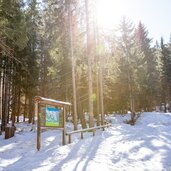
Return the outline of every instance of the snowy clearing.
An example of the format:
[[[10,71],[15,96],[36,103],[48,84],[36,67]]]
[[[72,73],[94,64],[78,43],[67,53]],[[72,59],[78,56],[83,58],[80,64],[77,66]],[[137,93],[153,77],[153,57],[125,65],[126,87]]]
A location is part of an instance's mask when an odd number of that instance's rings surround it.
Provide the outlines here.
[[[92,133],[86,133],[83,140],[80,139],[80,133],[72,137],[72,143],[64,146],[61,145],[61,138],[62,134],[60,130],[53,130],[43,131],[41,134],[41,148],[39,152],[36,149],[36,131],[34,128],[31,132],[31,125],[21,123],[17,124],[17,129],[15,137],[5,140],[4,135],[0,136],[0,171],[8,171],[23,170],[28,171],[32,170],[39,171],[46,171],[50,170],[59,171],[93,171],[96,169],[99,171],[139,171],[171,171],[171,113],[157,113],[154,112],[150,113],[143,113],[134,127],[123,123],[124,117],[119,116],[111,117],[112,123],[112,127],[108,128],[104,131],[98,130],[93,138]],[[69,130],[71,125],[66,125]]]

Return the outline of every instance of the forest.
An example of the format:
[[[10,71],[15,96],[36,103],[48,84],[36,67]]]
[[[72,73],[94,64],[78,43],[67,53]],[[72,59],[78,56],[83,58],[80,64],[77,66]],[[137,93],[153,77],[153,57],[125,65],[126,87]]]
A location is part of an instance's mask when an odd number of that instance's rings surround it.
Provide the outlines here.
[[[77,129],[77,123],[80,119],[83,128],[86,128],[85,119],[85,113],[89,113],[89,126],[92,127],[94,123],[94,116],[97,120],[97,125],[103,124],[104,114],[113,113],[124,113],[128,111],[134,112],[145,111],[152,111],[154,107],[162,104],[169,104],[171,100],[171,41],[166,43],[162,36],[159,42],[149,36],[148,29],[141,21],[134,23],[124,15],[116,29],[105,31],[99,27],[96,12],[96,5],[99,1],[82,0],[0,0],[0,109],[1,131],[4,131],[7,124],[12,120],[12,123],[19,122],[19,116],[23,115],[23,122],[28,118],[29,123],[34,123],[34,103],[33,98],[38,95],[44,97],[68,102],[72,103],[72,109],[70,114],[73,116],[74,129]]]

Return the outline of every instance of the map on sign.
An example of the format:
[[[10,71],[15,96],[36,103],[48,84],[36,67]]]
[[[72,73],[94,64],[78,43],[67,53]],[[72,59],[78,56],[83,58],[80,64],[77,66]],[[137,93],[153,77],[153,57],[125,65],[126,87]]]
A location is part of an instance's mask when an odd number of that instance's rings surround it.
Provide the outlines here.
[[[59,124],[60,121],[59,120],[60,110],[56,108],[48,107],[46,107],[46,117],[45,126],[50,126],[54,127],[55,126],[59,126],[60,122]]]

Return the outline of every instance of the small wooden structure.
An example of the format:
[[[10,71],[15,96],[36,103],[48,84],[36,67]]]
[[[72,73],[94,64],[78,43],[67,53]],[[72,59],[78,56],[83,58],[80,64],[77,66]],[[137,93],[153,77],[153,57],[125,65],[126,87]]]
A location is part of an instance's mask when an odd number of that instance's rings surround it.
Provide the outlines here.
[[[65,145],[66,143],[66,130],[65,126],[66,116],[66,106],[71,106],[71,103],[67,102],[59,101],[42,97],[38,96],[37,95],[34,99],[35,103],[35,116],[37,116],[37,150],[40,150],[40,136],[41,128],[45,127],[48,128],[53,128],[62,129],[63,136],[62,137],[62,144]]]
[[[5,139],[8,139],[14,136],[15,132],[15,127],[13,126],[6,126],[5,129]],[[0,133],[1,133],[1,132],[0,131]]]
[[[95,136],[95,130],[102,128],[104,130],[105,127],[108,127],[112,125],[112,124],[109,123],[109,124],[98,126],[84,129],[72,131],[71,132],[67,132],[66,135],[68,135],[68,143],[71,143],[71,135],[77,133],[81,133],[81,139],[83,139],[83,133],[88,131],[92,131],[93,132],[93,136]]]

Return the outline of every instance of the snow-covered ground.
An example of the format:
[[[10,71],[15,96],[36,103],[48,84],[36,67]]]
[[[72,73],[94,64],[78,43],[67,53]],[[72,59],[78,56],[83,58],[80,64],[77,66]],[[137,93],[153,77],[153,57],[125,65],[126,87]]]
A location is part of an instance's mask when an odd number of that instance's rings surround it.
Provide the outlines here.
[[[32,130],[32,125],[21,123],[17,125],[17,129],[15,137],[5,140],[3,135],[0,136],[0,170],[9,171],[16,171],[21,170],[28,171],[33,170],[46,171],[50,170],[57,171],[131,171],[171,171],[171,113],[154,113],[143,113],[137,122],[135,126],[131,126],[122,122],[126,117],[116,116],[111,117],[112,123],[112,127],[108,128],[104,131],[97,130],[96,135],[93,137],[91,132],[85,134],[86,139],[80,140],[80,134],[76,135],[72,139],[72,143],[64,146],[61,145],[61,130],[53,130],[43,131],[41,134],[41,147],[40,151],[36,151],[36,131],[34,127]],[[68,130],[70,127],[68,124]]]

